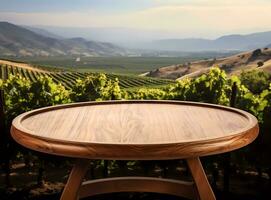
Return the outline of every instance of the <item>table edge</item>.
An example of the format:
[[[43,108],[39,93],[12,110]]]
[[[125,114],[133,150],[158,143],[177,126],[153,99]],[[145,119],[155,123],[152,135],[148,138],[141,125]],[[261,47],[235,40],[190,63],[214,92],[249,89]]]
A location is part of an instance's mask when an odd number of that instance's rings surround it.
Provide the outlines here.
[[[220,105],[186,101],[177,101],[143,100],[129,100],[121,101],[86,102],[59,105],[51,107],[47,107],[30,111],[20,115],[13,120],[11,128],[11,134],[15,141],[24,146],[33,150],[51,154],[72,157],[95,159],[109,159],[132,160],[177,159],[190,157],[212,155],[231,151],[242,147],[252,142],[257,136],[259,132],[259,128],[257,120],[254,116],[247,112],[238,109]],[[152,144],[123,144],[101,143],[85,143],[74,141],[68,141],[57,139],[47,138],[39,136],[31,135],[17,127],[20,120],[22,120],[26,117],[44,111],[78,106],[113,104],[122,104],[125,103],[159,103],[184,105],[182,104],[219,108],[229,110],[241,114],[250,120],[250,127],[246,130],[242,130],[240,133],[228,136],[218,138],[194,141],[170,143]]]

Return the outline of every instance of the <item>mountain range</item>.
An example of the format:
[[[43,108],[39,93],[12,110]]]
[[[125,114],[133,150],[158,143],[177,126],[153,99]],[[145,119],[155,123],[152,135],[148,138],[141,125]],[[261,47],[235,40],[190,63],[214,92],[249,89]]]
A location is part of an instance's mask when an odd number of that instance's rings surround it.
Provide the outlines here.
[[[263,32],[244,35],[229,35],[220,37],[214,40],[202,39],[201,38],[197,39],[176,39],[158,40],[151,42],[149,46],[154,49],[166,50],[183,51],[226,51],[224,50],[231,51],[236,50],[241,51],[252,50],[258,48],[267,47],[271,42],[271,31],[267,32]]]
[[[187,52],[210,51],[230,51],[234,50],[241,51],[254,50],[252,49],[262,48],[271,43],[271,31],[265,32],[259,32],[243,35],[239,34],[225,35],[215,39],[195,38],[188,38],[180,39],[177,33],[165,32],[140,30],[128,28],[113,28],[107,27],[103,28],[87,27],[64,27],[42,26],[38,26],[36,27],[67,38],[74,37],[81,37],[97,41],[104,41],[109,42],[128,48],[161,51],[183,51]]]
[[[200,38],[172,39],[155,39],[165,37],[156,33],[148,33],[146,38],[145,33],[133,32],[132,30],[103,28],[81,28],[43,27],[21,26],[16,25],[6,22],[0,22],[0,56],[68,56],[72,55],[89,56],[138,56],[143,55],[170,56],[183,55],[187,52],[221,52],[244,51],[267,47],[271,47],[271,32],[262,32],[245,35],[226,35],[213,40]],[[151,38],[153,35],[153,41]]]
[[[102,42],[90,41],[80,37],[74,38],[65,39],[57,36],[51,33],[47,32],[47,35],[45,35],[46,31],[37,29],[33,30],[32,31],[24,27],[19,26],[6,22],[0,22],[0,55],[5,56],[49,56],[72,55],[97,56],[118,56],[126,54],[126,50],[122,48],[107,42]]]

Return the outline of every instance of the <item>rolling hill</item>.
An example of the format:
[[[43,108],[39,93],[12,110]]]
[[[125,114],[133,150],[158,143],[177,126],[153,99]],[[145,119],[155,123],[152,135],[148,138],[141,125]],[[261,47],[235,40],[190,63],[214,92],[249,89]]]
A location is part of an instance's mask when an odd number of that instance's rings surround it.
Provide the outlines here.
[[[22,27],[6,22],[0,22],[0,55],[5,56],[50,56],[73,55],[96,56],[116,56],[125,55],[126,51],[124,49],[114,45],[110,43],[91,41],[86,40],[82,38],[59,39],[38,34],[34,32]]]
[[[193,62],[189,62],[182,64],[173,65],[164,67],[148,72],[144,74],[145,76],[172,79],[181,79],[189,77],[195,77],[207,72],[212,66],[218,66],[229,74],[238,74],[242,72],[242,70],[258,69],[266,71],[271,72],[271,48],[265,48],[263,49],[257,49],[253,51],[249,51],[224,58],[215,59],[211,59],[201,60]]]

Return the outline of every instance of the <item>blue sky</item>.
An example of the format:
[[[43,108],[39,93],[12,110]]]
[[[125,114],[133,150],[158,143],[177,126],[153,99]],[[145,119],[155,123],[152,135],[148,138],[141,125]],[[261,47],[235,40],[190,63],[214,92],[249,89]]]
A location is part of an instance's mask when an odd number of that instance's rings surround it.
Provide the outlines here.
[[[220,35],[234,33],[246,33],[271,30],[271,24],[269,19],[271,18],[271,0],[0,0],[0,21],[8,21],[16,24],[73,27],[117,27],[149,31],[165,32],[169,32],[178,34],[182,37],[213,37]]]
[[[3,1],[5,0],[0,0],[1,4],[0,11],[11,12],[43,12],[76,11],[82,11],[87,10],[91,8],[96,10],[108,12],[124,12],[138,10],[150,7],[155,6],[155,1],[149,0],[137,0],[133,1],[125,0],[11,0]]]

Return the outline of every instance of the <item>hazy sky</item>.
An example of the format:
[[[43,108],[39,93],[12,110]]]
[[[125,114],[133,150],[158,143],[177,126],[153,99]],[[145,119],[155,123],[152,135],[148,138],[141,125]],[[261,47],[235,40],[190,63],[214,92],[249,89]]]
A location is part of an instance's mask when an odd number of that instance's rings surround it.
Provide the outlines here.
[[[271,0],[5,0],[0,0],[0,21],[7,21],[18,24],[29,25],[44,25],[70,27],[114,27],[129,28],[163,32],[169,32],[178,34],[182,37],[205,37],[210,38],[225,34],[236,33],[246,33],[271,30]]]

